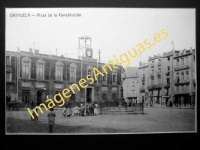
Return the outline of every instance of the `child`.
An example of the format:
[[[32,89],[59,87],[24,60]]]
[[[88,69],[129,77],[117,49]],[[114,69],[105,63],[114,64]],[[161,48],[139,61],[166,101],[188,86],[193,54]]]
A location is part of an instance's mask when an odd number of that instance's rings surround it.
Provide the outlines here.
[[[52,132],[54,123],[54,117],[56,117],[55,112],[53,112],[53,108],[50,108],[50,112],[49,110],[47,117],[48,116],[49,130],[49,132]]]
[[[97,103],[93,106],[95,106],[94,109],[94,115],[97,115],[98,113],[98,104]]]

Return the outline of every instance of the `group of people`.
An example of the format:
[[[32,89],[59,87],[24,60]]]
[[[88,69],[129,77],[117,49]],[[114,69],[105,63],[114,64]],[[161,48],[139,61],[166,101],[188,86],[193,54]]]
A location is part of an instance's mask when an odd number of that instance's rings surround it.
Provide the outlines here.
[[[98,105],[97,103],[89,104],[84,105],[83,102],[80,106],[79,108],[76,104],[76,106],[70,109],[67,105],[65,108],[64,108],[62,113],[64,117],[65,115],[66,117],[75,116],[84,116],[85,114],[85,109],[86,111],[86,115],[95,116],[93,115],[98,115],[98,108],[99,110]]]

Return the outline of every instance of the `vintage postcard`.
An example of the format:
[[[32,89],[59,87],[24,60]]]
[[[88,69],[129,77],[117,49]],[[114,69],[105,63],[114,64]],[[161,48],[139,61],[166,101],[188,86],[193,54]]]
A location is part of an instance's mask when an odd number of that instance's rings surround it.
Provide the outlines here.
[[[109,134],[184,133],[197,132],[197,108],[196,51],[196,8],[175,8],[5,8],[5,46],[5,76],[6,80],[5,131],[7,135],[18,134],[45,134],[49,135],[62,134]]]

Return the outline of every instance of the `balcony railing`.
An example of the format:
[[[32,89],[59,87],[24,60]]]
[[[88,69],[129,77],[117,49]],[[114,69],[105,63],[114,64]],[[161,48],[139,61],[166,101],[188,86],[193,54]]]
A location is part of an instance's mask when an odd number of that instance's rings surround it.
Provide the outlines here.
[[[186,69],[189,69],[189,65],[178,65],[180,66],[176,65],[178,66],[174,67],[175,71]]]
[[[151,68],[154,68],[154,63],[152,63],[151,66]]]
[[[189,94],[190,92],[190,90],[188,89],[176,89],[175,92],[175,94]]]
[[[174,84],[186,84],[190,83],[190,80],[188,79],[180,79],[178,83],[178,80],[176,80],[178,79],[174,80]]]
[[[160,66],[161,66],[161,61],[158,61],[157,65]]]
[[[154,86],[153,85],[149,85],[146,87],[150,90],[154,88]]]
[[[13,67],[11,66],[6,66],[6,72],[13,72]]]
[[[170,83],[165,83],[164,86],[164,88],[169,88],[170,87]]]
[[[145,92],[145,88],[143,87],[141,87],[140,90],[140,92]]]
[[[157,72],[157,76],[161,76],[161,72],[159,72],[161,71]]]
[[[154,87],[155,89],[159,89],[162,88],[162,84],[155,84]]]

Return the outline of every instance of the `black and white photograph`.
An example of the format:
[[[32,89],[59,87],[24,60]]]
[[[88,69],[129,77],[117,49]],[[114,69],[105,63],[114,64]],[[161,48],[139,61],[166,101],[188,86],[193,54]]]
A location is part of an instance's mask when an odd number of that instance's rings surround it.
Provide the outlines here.
[[[59,8],[55,7],[33,8],[5,8],[5,131],[6,135],[32,135],[48,135],[119,134],[180,133],[197,133],[197,88],[196,57],[196,8],[104,8],[92,7],[88,8],[68,7]]]

